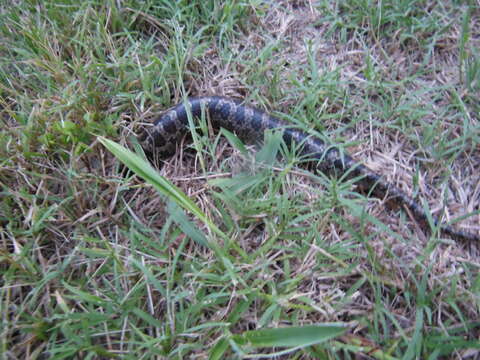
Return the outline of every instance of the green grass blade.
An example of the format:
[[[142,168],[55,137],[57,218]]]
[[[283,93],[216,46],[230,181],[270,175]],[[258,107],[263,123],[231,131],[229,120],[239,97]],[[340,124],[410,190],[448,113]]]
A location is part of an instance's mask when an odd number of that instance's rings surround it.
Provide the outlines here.
[[[148,162],[129,150],[115,142],[100,136],[99,141],[123,163],[131,170],[144,179],[148,183],[152,185],[156,190],[170,198],[181,207],[190,212],[207,225],[210,229],[223,238],[227,238],[225,234],[213,224],[204,212],[189,198],[177,187],[156,171]]]
[[[336,323],[334,324],[321,324],[305,326],[296,326],[280,328],[272,328],[249,331],[245,332],[234,339],[239,343],[248,345],[255,348],[270,347],[292,347],[299,348],[318,344],[327,341],[343,334],[347,329],[345,325]]]

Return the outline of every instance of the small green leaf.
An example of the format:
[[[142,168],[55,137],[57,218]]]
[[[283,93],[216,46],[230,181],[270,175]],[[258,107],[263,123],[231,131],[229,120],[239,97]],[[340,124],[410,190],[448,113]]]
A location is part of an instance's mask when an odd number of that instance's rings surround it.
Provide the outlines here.
[[[164,327],[164,323],[161,322],[155,318],[151,315],[138,308],[134,308],[133,310],[132,308],[132,312],[143,320],[150,325],[159,329],[161,329]]]
[[[343,334],[347,329],[345,325],[337,323],[332,324],[321,324],[305,326],[296,326],[280,328],[272,328],[249,331],[245,332],[241,335],[235,336],[234,339],[240,344],[247,344],[252,347],[293,347],[297,348],[309,346],[327,341]]]
[[[65,288],[69,290],[71,292],[76,295],[75,299],[80,299],[85,302],[90,303],[102,305],[106,303],[107,301],[95,295],[88,293],[70,285],[64,282],[63,284]]]
[[[245,146],[241,140],[233,133],[229,131],[224,128],[221,128],[220,132],[228,141],[231,145],[242,153],[245,157],[248,153],[248,152]]]
[[[212,360],[216,360],[224,358],[224,354],[228,348],[228,341],[225,339],[221,339],[221,340],[217,342],[210,352],[210,355],[209,359]]]
[[[200,231],[196,225],[190,221],[181,208],[174,202],[169,202],[167,206],[168,211],[174,221],[180,228],[185,234],[197,243],[202,246],[208,247],[208,241],[204,234]]]
[[[282,137],[283,135],[283,131],[276,131],[272,132],[266,132],[265,137],[264,145],[262,147],[257,153],[255,157],[257,161],[271,166],[274,165],[276,159],[281,147],[283,141]]]

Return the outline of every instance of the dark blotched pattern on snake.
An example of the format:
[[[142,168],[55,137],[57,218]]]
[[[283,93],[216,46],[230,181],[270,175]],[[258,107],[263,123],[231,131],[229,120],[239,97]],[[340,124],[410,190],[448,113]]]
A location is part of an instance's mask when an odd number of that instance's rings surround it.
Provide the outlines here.
[[[158,153],[162,156],[172,155],[176,149],[176,145],[188,130],[188,113],[190,112],[193,118],[200,117],[203,111],[211,121],[213,126],[218,128],[222,127],[234,133],[241,139],[248,142],[262,141],[266,129],[280,129],[283,133],[283,139],[288,146],[293,143],[302,145],[301,155],[305,155],[316,163],[316,169],[330,175],[334,174],[338,175],[347,174],[348,179],[360,178],[356,184],[362,189],[380,198],[386,197],[399,205],[407,208],[418,221],[425,225],[429,221],[421,205],[394,185],[387,182],[383,178],[336,147],[329,146],[323,141],[317,137],[312,136],[301,130],[290,127],[283,121],[260,110],[244,105],[239,101],[228,98],[216,96],[208,97],[192,97],[168,110],[155,121],[152,127],[147,128],[139,139],[145,151],[150,154]],[[462,231],[440,223],[437,218],[433,218],[436,225],[440,225],[441,230],[446,234],[461,240],[480,241],[480,236],[475,234]]]

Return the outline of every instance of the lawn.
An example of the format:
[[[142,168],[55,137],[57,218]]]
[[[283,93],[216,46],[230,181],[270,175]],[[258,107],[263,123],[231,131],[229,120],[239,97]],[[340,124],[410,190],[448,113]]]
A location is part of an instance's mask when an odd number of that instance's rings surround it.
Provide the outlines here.
[[[267,133],[262,144],[243,143],[230,132],[213,130],[207,117],[199,120],[171,158],[152,157],[150,168],[135,136],[165,110],[189,96],[222,95],[241,100],[304,129],[341,148],[415,198],[431,213],[457,228],[480,235],[480,4],[473,0],[294,0],[272,1],[250,0],[84,0],[0,0],[0,359],[231,359],[254,358],[305,359],[470,359],[480,357],[480,244],[449,239],[435,228],[425,229],[403,209],[387,207],[384,201],[356,191],[355,181],[326,176],[305,165],[297,148],[287,148],[276,132]],[[134,162],[125,167],[121,157]]]

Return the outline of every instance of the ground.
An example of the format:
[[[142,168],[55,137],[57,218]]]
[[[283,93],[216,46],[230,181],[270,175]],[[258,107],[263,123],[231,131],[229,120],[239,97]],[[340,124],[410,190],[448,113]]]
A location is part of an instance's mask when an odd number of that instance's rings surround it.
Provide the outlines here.
[[[126,169],[102,143],[106,137],[142,155],[134,137],[160,113],[188,96],[221,95],[236,98],[325,137],[423,203],[427,211],[458,227],[480,235],[480,53],[480,6],[478,2],[401,0],[277,1],[83,1],[0,2],[0,253],[2,326],[0,330],[1,354],[5,359],[82,358],[234,358],[263,357],[304,359],[363,358],[391,359],[438,358],[471,359],[479,357],[480,268],[478,243],[459,242],[419,225],[406,211],[386,207],[385,201],[358,194],[354,183],[316,174],[272,135],[262,144],[240,144],[230,135],[211,129],[207,118],[180,144],[174,157],[152,160],[156,172],[186,193],[187,205],[159,193],[155,186]],[[342,336],[307,346],[308,324],[341,323],[346,329]],[[283,345],[299,334],[299,347],[261,346],[252,339],[253,330],[293,328],[291,333],[276,333]]]

